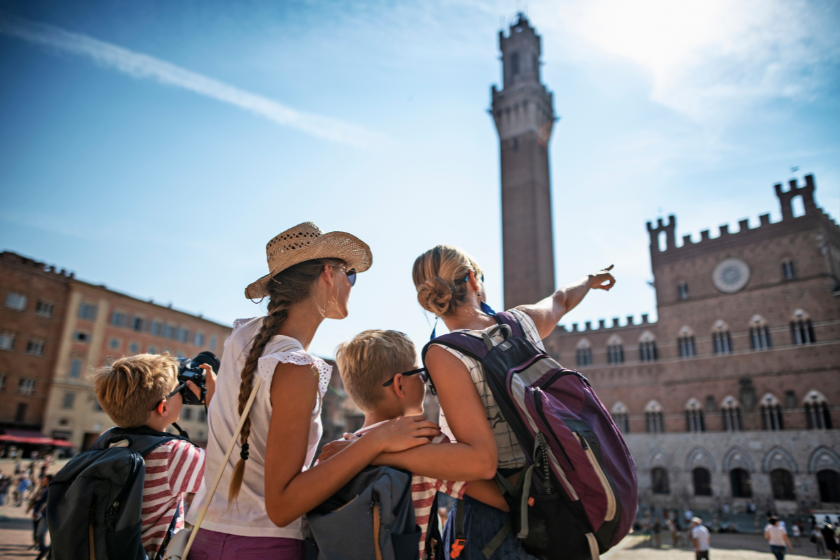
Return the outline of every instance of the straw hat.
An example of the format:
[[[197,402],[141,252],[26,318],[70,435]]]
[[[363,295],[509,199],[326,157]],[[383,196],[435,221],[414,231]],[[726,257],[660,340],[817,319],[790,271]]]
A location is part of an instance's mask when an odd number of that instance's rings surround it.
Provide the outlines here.
[[[343,260],[349,269],[354,269],[359,273],[368,270],[373,262],[369,246],[351,234],[340,232],[323,233],[317,225],[311,222],[305,222],[287,230],[276,236],[267,243],[266,251],[269,273],[248,286],[245,291],[245,297],[251,299],[264,297],[268,295],[267,285],[271,277],[292,266],[305,261],[322,258],[335,258]]]

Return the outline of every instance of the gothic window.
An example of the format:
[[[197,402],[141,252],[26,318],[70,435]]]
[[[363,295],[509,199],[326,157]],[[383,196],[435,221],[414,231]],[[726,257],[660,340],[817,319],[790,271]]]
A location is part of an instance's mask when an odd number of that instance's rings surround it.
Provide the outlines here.
[[[766,349],[772,347],[769,328],[766,321],[763,317],[756,315],[752,320],[749,328],[751,349],[756,350]]]
[[[639,347],[640,361],[645,362],[650,362],[658,360],[658,353],[655,338],[650,331],[645,331],[639,339]]]
[[[792,343],[796,345],[812,344],[816,341],[812,324],[809,315],[800,309],[795,312],[790,324]]]
[[[817,480],[819,488],[820,501],[826,503],[840,503],[840,473],[832,470],[823,470],[817,472]]]
[[[577,348],[576,354],[577,360],[577,366],[580,367],[592,365],[592,353],[590,343],[585,338],[578,343]]]
[[[691,398],[686,405],[685,415],[686,419],[686,431],[692,433],[704,432],[705,428],[704,415],[700,404],[697,399]]]
[[[626,405],[619,401],[612,408],[611,415],[619,430],[624,434],[629,433],[629,414]]]
[[[806,417],[807,429],[832,429],[832,422],[829,408],[826,399],[823,394],[815,390],[811,390],[806,396],[804,400],[804,409]]]
[[[678,339],[679,356],[682,358],[687,358],[696,356],[696,346],[694,333],[688,326],[684,326],[680,331]]]
[[[730,330],[726,324],[722,321],[718,321],[715,325],[712,334],[713,350],[715,355],[727,354],[732,352],[732,343]]]
[[[778,431],[784,429],[784,425],[782,409],[780,402],[776,397],[768,393],[761,400],[762,429],[769,431]]]
[[[624,357],[623,342],[619,337],[614,335],[609,341],[607,346],[608,364],[620,364],[624,363]]]
[[[738,498],[748,498],[752,497],[751,479],[749,472],[741,468],[737,468],[730,471],[730,479],[732,494],[733,497]]]
[[[782,269],[784,278],[789,280],[794,278],[796,274],[795,271],[793,260],[789,260],[782,263]]]
[[[512,53],[511,58],[511,71],[514,76],[519,73],[519,53]]]
[[[651,401],[645,408],[646,432],[656,434],[664,432],[664,422],[662,406],[656,401]]]
[[[723,420],[723,427],[726,432],[737,432],[741,430],[742,425],[741,408],[739,403],[733,396],[728,396],[722,401],[721,408],[721,412]]]
[[[680,300],[687,300],[689,296],[688,288],[688,284],[684,282],[678,283],[678,295]]]
[[[662,467],[656,467],[651,470],[651,480],[652,492],[655,494],[670,494],[668,471]]]
[[[711,472],[707,469],[702,467],[698,467],[693,469],[692,473],[694,490],[694,496],[712,496],[711,477]]]
[[[792,501],[796,499],[795,494],[793,476],[790,471],[782,469],[776,469],[770,472],[770,476],[773,495],[775,500],[787,500]]]

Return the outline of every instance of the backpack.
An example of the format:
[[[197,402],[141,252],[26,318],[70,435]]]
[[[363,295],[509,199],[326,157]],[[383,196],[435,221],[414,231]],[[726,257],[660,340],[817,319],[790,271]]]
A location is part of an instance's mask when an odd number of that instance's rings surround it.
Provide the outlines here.
[[[141,512],[145,474],[145,465],[143,457],[165,442],[175,439],[189,440],[180,436],[154,431],[148,427],[126,429],[114,428],[103,433],[88,450],[77,455],[58,472],[49,486],[46,515],[52,546],[51,560],[92,559],[148,560],[141,539]],[[156,558],[161,555],[174,530],[178,515],[173,518]],[[109,447],[111,443],[128,440],[128,447]]]
[[[307,543],[307,560],[345,560],[349,559],[370,560],[419,560],[419,546],[421,531],[416,523],[411,491],[412,474],[392,467],[378,466],[364,469],[328,500],[307,514],[311,538]],[[441,542],[437,524],[432,523],[437,514],[434,503],[427,536],[426,548],[430,550],[432,536],[437,535],[437,543]]]
[[[620,432],[585,377],[578,372],[563,367],[528,339],[517,319],[508,312],[493,316],[499,324],[480,338],[463,332],[453,332],[436,338],[423,348],[423,360],[432,343],[451,347],[483,364],[487,385],[527,459],[526,467],[521,471],[515,488],[497,472],[496,479],[511,508],[511,520],[483,551],[488,559],[511,530],[515,533],[526,552],[540,559],[584,560],[595,559],[615,545],[627,534],[635,517],[638,494],[635,465]],[[456,537],[451,556],[456,558],[464,546],[468,546],[463,533],[463,502],[459,502],[455,520]],[[500,330],[505,340],[495,347],[490,337]]]

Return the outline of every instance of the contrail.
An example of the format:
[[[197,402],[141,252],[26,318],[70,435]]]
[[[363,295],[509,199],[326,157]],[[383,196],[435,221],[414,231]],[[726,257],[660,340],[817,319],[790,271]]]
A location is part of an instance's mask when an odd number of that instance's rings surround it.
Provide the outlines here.
[[[256,114],[281,125],[297,129],[316,137],[357,147],[367,147],[383,139],[380,134],[368,131],[355,125],[327,117],[302,112],[262,96],[251,93],[164,61],[80,34],[70,32],[60,28],[0,13],[0,33],[88,58],[101,66],[113,69],[138,79],[152,79],[161,83],[185,89],[238,107]]]

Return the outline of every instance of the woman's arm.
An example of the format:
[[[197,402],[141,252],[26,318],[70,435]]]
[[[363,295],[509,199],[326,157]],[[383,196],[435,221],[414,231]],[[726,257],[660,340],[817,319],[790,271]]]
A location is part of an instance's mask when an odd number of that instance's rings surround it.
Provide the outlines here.
[[[397,453],[386,453],[376,458],[374,464],[386,465],[404,469],[421,475],[444,480],[466,481],[491,479],[495,476],[498,460],[494,434],[486,415],[485,409],[470,376],[463,363],[455,356],[440,346],[432,346],[427,353],[425,363],[437,389],[439,402],[457,443],[424,446]]]
[[[560,288],[551,296],[535,304],[518,306],[518,308],[530,316],[534,322],[541,339],[545,339],[554,329],[563,316],[579,304],[591,289],[600,289],[608,291],[614,286],[615,280],[610,271],[614,266],[612,265],[603,270],[580,279],[576,282]]]
[[[343,461],[327,461],[302,472],[307,452],[311,414],[316,402],[319,378],[310,366],[278,363],[271,384],[272,413],[267,440],[265,460],[265,498],[267,515],[277,526],[284,527],[326,500],[381,453],[387,451],[399,451],[427,443],[440,432],[437,426],[421,417],[407,417],[393,420],[371,432],[341,452]]]

